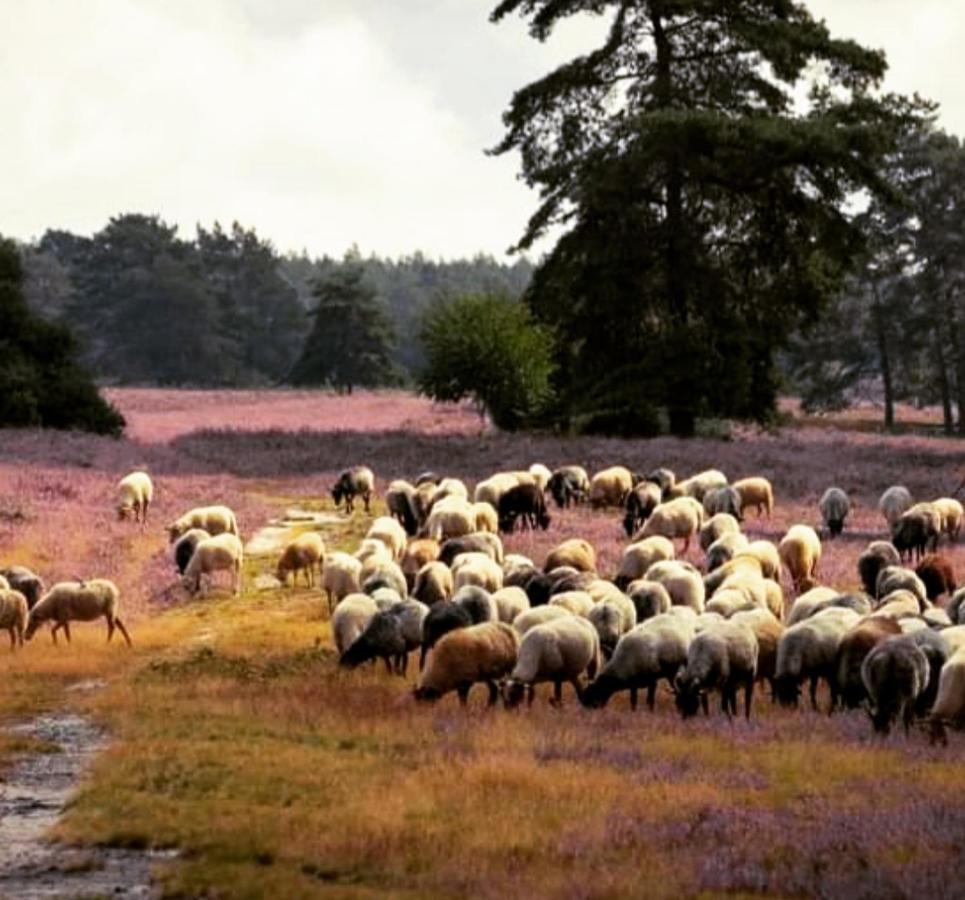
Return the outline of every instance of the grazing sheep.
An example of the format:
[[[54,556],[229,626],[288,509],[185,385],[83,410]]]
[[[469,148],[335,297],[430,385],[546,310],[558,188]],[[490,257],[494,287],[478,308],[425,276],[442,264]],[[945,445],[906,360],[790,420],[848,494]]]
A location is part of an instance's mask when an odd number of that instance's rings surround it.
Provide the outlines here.
[[[355,498],[361,496],[366,514],[370,511],[370,503],[371,497],[374,492],[374,474],[371,469],[366,466],[355,466],[340,473],[338,479],[330,492],[337,509],[344,501],[345,513],[353,513]]]
[[[908,590],[900,589],[887,594],[875,609],[873,615],[877,617],[890,617],[896,619],[911,617],[919,618],[921,611],[920,602],[914,593]]]
[[[845,520],[850,512],[850,501],[845,491],[837,487],[829,487],[819,500],[819,509],[830,537],[834,538],[842,533]]]
[[[708,547],[706,553],[706,564],[708,572],[712,572],[730,560],[738,553],[747,549],[749,543],[746,537],[739,533],[725,533]]]
[[[774,698],[774,679],[776,668],[777,650],[780,639],[784,631],[784,627],[777,617],[767,609],[757,608],[751,610],[736,612],[729,621],[748,627],[754,634],[758,644],[757,681],[766,681],[770,684],[772,699]]]
[[[365,594],[355,593],[345,597],[339,602],[331,616],[331,629],[336,648],[340,656],[346,651],[365,630],[378,611],[378,608],[373,598]]]
[[[662,494],[660,486],[650,481],[641,481],[635,485],[627,496],[625,503],[625,514],[623,526],[626,533],[629,538],[642,526],[662,500]]]
[[[276,577],[282,584],[286,584],[289,573],[293,574],[293,586],[297,581],[297,575],[299,571],[304,572],[307,583],[310,588],[314,587],[314,571],[317,566],[320,572],[325,550],[321,537],[317,532],[311,531],[300,534],[286,546],[278,562],[276,570]]]
[[[597,631],[599,637],[601,649],[607,659],[611,656],[620,638],[629,631],[636,626],[636,611],[632,601],[622,595],[606,598],[601,602],[595,603],[587,615],[588,620],[593,624]]]
[[[554,687],[553,705],[562,703],[562,684],[569,681],[579,698],[583,692],[580,679],[584,672],[594,679],[600,667],[600,651],[598,634],[592,624],[582,618],[571,616],[555,619],[529,629],[520,642],[518,660],[509,678],[503,685],[504,703],[508,709],[517,706],[526,693],[528,702],[532,704],[535,684],[552,681]]]
[[[469,610],[465,605],[446,600],[439,602],[431,606],[423,622],[423,632],[419,666],[420,672],[424,667],[426,658],[429,652],[442,636],[456,629],[469,627],[476,624]]]
[[[469,496],[468,490],[464,482],[458,478],[446,477],[440,480],[432,496],[432,504],[433,506],[443,500],[449,498],[460,499],[468,502]]]
[[[207,531],[197,528],[191,528],[174,543],[174,559],[179,575],[183,576],[198,543],[211,537]]]
[[[837,692],[844,706],[849,709],[856,709],[866,699],[866,688],[863,679],[863,664],[867,656],[879,644],[894,636],[901,634],[901,630],[896,620],[890,617],[880,617],[872,616],[858,622],[842,636],[838,649],[837,676]]]
[[[875,595],[878,576],[882,569],[891,566],[900,566],[901,560],[898,552],[890,542],[882,541],[875,541],[870,543],[864,552],[859,556],[857,566],[864,590],[870,595]]]
[[[534,627],[555,619],[574,615],[569,610],[561,606],[547,605],[533,607],[517,616],[513,621],[513,627],[521,637]]]
[[[936,699],[931,711],[931,734],[932,742],[938,741],[947,745],[945,729],[946,725],[961,726],[965,723],[965,644],[955,649],[941,669]]]
[[[399,566],[390,560],[379,560],[374,566],[367,570],[364,564],[360,573],[361,587],[362,593],[372,594],[380,588],[385,587],[391,588],[401,597],[406,597],[408,592],[406,579]]]
[[[137,522],[146,523],[148,510],[153,498],[153,484],[149,475],[141,470],[129,474],[120,480],[117,486],[119,496],[118,511],[118,519],[123,520],[132,517]]]
[[[917,504],[901,514],[893,528],[891,539],[902,560],[921,559],[929,549],[933,554],[936,550],[941,526],[941,515],[929,504]]]
[[[740,612],[760,608],[744,592],[733,587],[725,587],[718,590],[706,603],[705,611],[709,613],[716,613],[727,619]]]
[[[672,540],[678,538],[684,541],[682,552],[686,552],[689,547],[690,541],[698,532],[703,523],[704,510],[701,504],[692,498],[680,497],[658,505],[634,540],[660,535]]]
[[[512,624],[518,616],[530,608],[529,600],[524,590],[520,587],[510,586],[493,592],[491,599],[497,606],[499,620],[508,624]]]
[[[464,585],[475,585],[481,587],[490,593],[497,591],[503,586],[503,572],[501,566],[484,553],[476,552],[460,554],[453,562],[452,567],[454,588],[458,591]]]
[[[501,496],[506,492],[519,484],[519,479],[515,474],[507,472],[499,472],[480,482],[476,485],[473,498],[476,503],[485,502],[489,503],[494,509],[498,510]]]
[[[464,554],[477,552],[485,554],[499,564],[502,558],[502,544],[497,535],[474,532],[463,536],[446,540],[439,550],[438,561],[451,567],[457,557]]]
[[[15,649],[17,642],[22,647],[24,643],[24,634],[27,627],[29,611],[27,600],[23,593],[17,590],[8,588],[4,589],[0,588],[0,629],[6,629],[10,635],[11,650]]]
[[[899,640],[911,643],[918,647],[925,655],[929,665],[928,685],[919,696],[915,712],[920,717],[926,716],[934,706],[937,695],[941,670],[945,663],[952,654],[954,649],[943,633],[926,628],[909,634],[905,634],[893,640]]]
[[[533,477],[537,485],[542,492],[546,491],[550,480],[552,476],[552,472],[544,465],[540,463],[534,463],[529,467],[528,471]]]
[[[962,504],[956,499],[948,497],[942,497],[932,502],[932,506],[937,510],[941,518],[941,533],[947,535],[950,543],[957,541],[962,528],[963,520],[965,520],[965,511]]]
[[[547,531],[551,518],[547,510],[543,493],[536,484],[519,484],[503,493],[500,498],[498,510],[498,531],[511,534],[515,529],[518,520],[524,529],[535,530],[537,527]]]
[[[697,568],[684,561],[671,560],[654,563],[643,576],[645,580],[658,582],[667,590],[672,604],[690,607],[698,614],[703,612],[706,592],[704,583]]]
[[[686,664],[689,645],[694,637],[694,621],[671,615],[661,614],[630,630],[618,641],[611,657],[596,679],[584,691],[580,701],[588,708],[604,707],[615,692],[629,689],[631,709],[637,709],[639,689],[647,689],[647,707],[653,711],[657,684],[663,678],[672,689],[678,670]]]
[[[862,685],[870,702],[869,711],[875,732],[887,735],[894,719],[900,714],[907,734],[910,727],[920,697],[928,688],[930,672],[929,660],[921,648],[905,638],[899,637],[878,643],[863,660],[860,671]]]
[[[725,535],[730,534],[740,534],[740,523],[733,515],[724,512],[712,515],[699,529],[699,543],[701,550],[706,552],[713,543]]]
[[[585,585],[585,591],[590,595],[592,600],[597,604],[607,600],[614,600],[618,603],[625,604],[632,604],[628,596],[611,581],[600,578],[594,578]]]
[[[400,565],[410,587],[414,586],[415,580],[419,571],[428,563],[438,559],[440,551],[439,542],[426,538],[410,541],[403,555]]]
[[[586,470],[579,466],[565,466],[554,471],[548,483],[547,488],[560,509],[584,502],[589,497],[590,483]]]
[[[928,597],[925,585],[915,572],[909,569],[898,566],[888,566],[880,571],[875,585],[875,597],[879,600],[899,590],[904,590],[913,594],[919,601],[921,611],[928,606]]]
[[[389,551],[393,560],[397,562],[401,561],[407,546],[407,535],[405,530],[393,517],[379,517],[374,520],[366,533],[365,538],[381,541]]]
[[[740,508],[742,517],[747,508],[753,506],[758,517],[765,513],[769,518],[773,511],[774,502],[772,483],[764,477],[749,477],[736,481],[732,486],[740,496]]]
[[[757,557],[747,552],[743,551],[738,553],[728,561],[703,577],[706,594],[710,595],[721,587],[723,583],[733,575],[738,574],[759,579],[764,577],[761,563]]]
[[[549,552],[544,563],[544,573],[559,567],[568,566],[583,572],[596,572],[596,552],[592,545],[586,540],[579,538],[574,538],[565,541],[558,545]]]
[[[449,497],[434,505],[426,520],[423,530],[425,536],[441,542],[451,538],[465,536],[475,531],[476,517],[472,504],[460,497]]]
[[[614,466],[595,473],[591,479],[589,500],[592,508],[596,509],[608,506],[623,506],[627,496],[633,488],[633,476],[628,468],[621,466]]]
[[[734,572],[726,578],[712,596],[717,597],[724,591],[736,591],[742,595],[746,601],[757,607],[770,609],[777,617],[783,617],[783,596],[776,584],[758,575],[747,572]]]
[[[768,579],[779,580],[781,563],[778,549],[772,542],[765,540],[756,540],[749,543],[747,547],[741,552],[755,558],[760,564],[762,576]]]
[[[660,487],[663,499],[669,499],[668,494],[676,483],[676,477],[674,472],[668,468],[660,467],[649,472],[646,477],[647,481],[655,483]]]
[[[591,596],[583,590],[572,590],[554,594],[548,604],[552,606],[560,606],[575,615],[587,618],[595,605]]]
[[[386,490],[385,501],[389,514],[397,520],[403,527],[407,535],[414,536],[417,532],[421,521],[416,498],[416,488],[406,481],[401,479],[392,481]]]
[[[499,529],[499,520],[497,511],[487,502],[474,503],[470,505],[474,515],[474,532],[479,532],[496,533]]]
[[[715,689],[720,691],[722,711],[729,716],[737,714],[737,690],[743,685],[745,716],[749,721],[759,651],[757,641],[752,630],[746,625],[723,621],[697,633],[688,647],[687,663],[675,678],[676,704],[684,718],[695,715],[702,705],[706,716],[708,712],[707,692]]]
[[[550,591],[552,595],[573,591],[581,591],[586,592],[590,585],[597,580],[596,572],[581,572],[568,566],[562,566],[552,570],[547,574],[550,581]]]
[[[362,563],[362,569],[361,580],[363,580],[382,563],[393,562],[392,552],[380,539],[364,538],[357,549],[352,555]]]
[[[965,587],[957,590],[950,599],[947,605],[946,610],[953,624],[965,625]]]
[[[236,594],[241,594],[243,573],[242,569],[244,553],[242,543],[235,534],[221,533],[199,541],[182,577],[182,584],[192,595],[200,592],[202,576],[212,574],[218,571],[230,571],[232,578],[232,591]]]
[[[622,589],[632,582],[643,577],[644,573],[656,562],[673,559],[675,555],[673,542],[668,538],[657,535],[628,545],[624,550],[619,569],[614,579],[614,583]]]
[[[379,610],[370,620],[365,629],[348,648],[340,656],[339,665],[345,668],[355,668],[371,660],[382,658],[388,673],[403,675],[407,658],[407,646],[402,626],[402,619],[390,610]]]
[[[630,583],[627,589],[628,595],[633,603],[636,611],[637,621],[641,622],[665,613],[669,612],[672,605],[671,597],[662,583],[641,578]]]
[[[951,594],[955,591],[957,586],[953,568],[951,561],[948,557],[935,554],[931,554],[923,558],[916,568],[915,572],[925,586],[927,598],[933,602],[940,596],[944,594]]]
[[[1,587],[18,591],[23,594],[26,599],[29,608],[33,608],[44,592],[45,588],[43,580],[30,569],[23,566],[11,566],[0,571],[0,577],[6,584],[0,584]]]
[[[437,603],[450,599],[454,590],[453,576],[450,569],[445,565],[437,561],[432,561],[425,564],[417,573],[411,593],[413,597],[431,607]]]
[[[492,599],[491,593],[478,585],[466,585],[457,589],[453,597],[453,602],[465,608],[470,614],[473,624],[477,624],[487,621],[498,621],[499,617],[498,607]]]
[[[239,535],[235,514],[228,506],[218,505],[219,506],[199,507],[190,510],[168,526],[169,542],[173,543],[190,529],[197,528],[208,532],[212,537],[224,533]]]
[[[718,514],[728,514],[739,522],[742,518],[741,495],[733,486],[724,486],[708,490],[705,494],[702,501],[706,516],[714,516]]]
[[[790,626],[785,630],[779,641],[774,681],[775,696],[783,706],[796,706],[799,700],[802,681],[809,680],[812,709],[817,709],[817,687],[820,679],[825,679],[831,694],[831,710],[837,706],[837,662],[838,648],[845,633],[858,621],[859,617],[853,610],[842,608],[827,608],[805,620]]]
[[[799,595],[793,602],[788,614],[786,623],[788,627],[795,625],[811,617],[822,610],[831,606],[839,594],[835,589],[825,586],[817,586]]]
[[[712,469],[703,471],[684,480],[673,484],[665,493],[665,497],[669,500],[684,497],[691,497],[701,504],[706,493],[712,489],[727,486],[728,482],[726,476],[720,471]]]
[[[879,499],[878,508],[888,524],[889,530],[893,531],[901,515],[912,506],[912,498],[910,492],[904,486],[896,485],[885,490]]]
[[[115,584],[106,579],[93,579],[85,582],[61,582],[54,585],[29,612],[24,639],[29,640],[43,622],[50,621],[54,623],[51,632],[53,642],[57,644],[57,631],[62,628],[69,644],[71,640],[69,622],[74,621],[92,621],[103,617],[107,621],[108,631],[107,641],[111,640],[116,626],[121,633],[128,645],[132,645],[129,634],[118,615],[119,592]]]
[[[336,551],[325,556],[322,572],[321,586],[327,596],[329,612],[331,614],[336,604],[345,597],[351,594],[360,592],[360,580],[362,563],[351,555],[340,551]]]
[[[481,624],[455,630],[444,635],[438,642],[427,665],[421,674],[413,695],[420,701],[435,701],[451,691],[456,690],[461,705],[466,705],[471,687],[477,683],[485,683],[489,689],[488,706],[494,705],[500,695],[497,682],[513,669],[519,649],[519,639],[516,632],[503,622]]]
[[[814,530],[808,526],[799,524],[791,526],[778,545],[778,553],[782,564],[792,582],[795,591],[799,592],[804,589],[806,582],[815,578],[822,551],[820,540]]]

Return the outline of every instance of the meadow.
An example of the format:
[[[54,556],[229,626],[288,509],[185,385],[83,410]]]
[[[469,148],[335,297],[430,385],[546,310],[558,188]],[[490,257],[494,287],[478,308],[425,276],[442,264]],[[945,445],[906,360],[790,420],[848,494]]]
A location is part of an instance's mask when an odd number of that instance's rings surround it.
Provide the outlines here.
[[[953,491],[965,477],[965,445],[952,439],[874,433],[860,415],[794,424],[776,433],[743,428],[726,439],[642,441],[507,435],[490,431],[470,407],[439,406],[402,393],[354,394],[113,390],[110,395],[131,423],[124,441],[36,431],[4,431],[0,468],[0,564],[28,564],[47,579],[105,576],[117,582],[135,648],[105,644],[102,625],[77,626],[72,646],[53,647],[42,632],[21,652],[0,651],[0,718],[10,724],[45,710],[76,709],[94,717],[112,737],[51,837],[82,846],[177,848],[178,856],[155,871],[165,897],[719,897],[956,897],[965,893],[959,853],[965,833],[965,737],[952,733],[948,748],[932,747],[921,730],[876,739],[865,715],[783,710],[759,692],[750,723],[712,716],[681,722],[668,692],[659,692],[656,711],[631,713],[625,694],[600,711],[584,711],[569,692],[561,709],[550,708],[545,687],[531,710],[486,710],[482,688],[462,710],[453,695],[430,707],[412,701],[413,665],[407,682],[377,669],[338,671],[323,599],[314,590],[255,590],[255,575],[273,570],[274,558],[248,558],[245,594],[234,598],[221,590],[190,602],[176,585],[163,525],[191,505],[224,502],[235,508],[245,538],[290,506],[332,511],[328,489],[342,467],[363,462],[375,470],[379,485],[429,469],[475,481],[499,469],[578,462],[591,471],[617,462],[641,471],[665,464],[682,475],[714,465],[733,478],[760,473],[775,484],[777,507],[771,519],[748,519],[747,533],[777,541],[791,522],[818,523],[817,498],[832,483],[848,491],[856,505],[844,537],[825,546],[821,579],[843,589],[858,587],[855,559],[868,541],[885,535],[876,500],[890,483],[905,483],[916,498],[930,499]],[[625,542],[618,513],[581,509],[553,513],[549,531],[512,535],[506,549],[540,559],[565,537],[584,536],[596,545],[603,574],[613,573]],[[150,470],[158,493],[147,528],[117,521],[113,506],[115,481],[138,465]],[[329,549],[353,549],[370,520],[359,510],[324,532]],[[2,735],[0,766],[25,749],[23,739]],[[948,550],[959,576],[965,575],[965,543]],[[97,690],[73,690],[83,682],[104,683]]]

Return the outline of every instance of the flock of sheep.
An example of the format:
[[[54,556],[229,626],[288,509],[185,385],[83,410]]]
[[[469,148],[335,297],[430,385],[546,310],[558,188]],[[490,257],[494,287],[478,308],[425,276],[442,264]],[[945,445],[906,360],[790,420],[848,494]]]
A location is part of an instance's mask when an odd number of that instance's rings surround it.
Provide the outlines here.
[[[627,691],[633,709],[642,689],[652,710],[659,681],[667,682],[683,717],[709,710],[709,697],[716,693],[725,714],[736,715],[739,690],[749,718],[756,684],[767,681],[773,701],[795,706],[805,685],[815,709],[820,681],[829,688],[831,707],[866,708],[877,731],[886,732],[899,717],[907,730],[916,717],[929,724],[933,739],[945,740],[944,726],[965,724],[965,588],[958,590],[950,560],[937,552],[939,540],[957,541],[963,522],[963,505],[951,497],[915,504],[905,487],[889,487],[879,501],[891,540],[873,541],[856,561],[863,592],[843,593],[818,581],[822,542],[808,525],[793,524],[778,544],[748,538],[740,528],[747,511],[769,517],[775,505],[770,481],[759,476],[730,483],[720,471],[709,470],[680,481],[665,467],[643,475],[617,465],[590,476],[578,465],[551,470],[536,464],[526,471],[499,472],[468,489],[461,480],[425,473],[414,483],[391,481],[384,496],[389,515],[375,518],[355,552],[327,551],[316,531],[302,532],[283,549],[275,571],[279,581],[317,586],[327,594],[333,638],[343,667],[382,659],[389,671],[405,675],[411,651],[421,651],[415,698],[429,702],[454,691],[464,704],[473,685],[486,684],[490,703],[532,703],[536,684],[553,684],[553,703],[561,702],[563,684],[570,683],[584,707],[603,707],[616,692]],[[39,577],[20,566],[0,573],[0,623],[20,645],[47,620],[70,639],[69,622],[106,618],[109,641],[116,627],[131,642],[119,617],[117,588],[108,580],[61,582],[46,592]],[[555,545],[541,562],[505,552],[500,533],[549,526],[548,493],[560,508],[575,504],[620,508],[630,541],[610,578],[599,573],[594,546],[579,537]],[[243,549],[235,516],[227,506],[193,508],[166,527],[182,583],[193,594],[218,571],[229,571],[235,593],[242,590]],[[154,492],[149,475],[136,471],[119,482],[118,516],[145,523]],[[376,483],[370,468],[359,466],[342,473],[332,491],[334,502],[351,512],[358,497],[369,511]],[[846,492],[832,486],[818,504],[830,540],[842,533],[852,506]],[[676,540],[684,553],[695,540],[705,556],[701,568],[677,556]],[[780,581],[783,572],[791,588],[787,598]]]

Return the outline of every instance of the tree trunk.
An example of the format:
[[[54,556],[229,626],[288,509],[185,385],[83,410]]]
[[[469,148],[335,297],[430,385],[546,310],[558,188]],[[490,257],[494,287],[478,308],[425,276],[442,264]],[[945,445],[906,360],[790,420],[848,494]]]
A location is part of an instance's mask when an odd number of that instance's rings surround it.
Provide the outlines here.
[[[893,430],[895,422],[894,417],[894,395],[892,377],[891,360],[889,351],[883,311],[877,284],[873,282],[872,291],[874,299],[873,308],[873,314],[884,393],[884,426],[886,430]]]
[[[950,290],[947,295],[946,306],[946,316],[949,338],[954,360],[956,387],[956,396],[958,411],[957,433],[965,438],[965,341],[962,337],[961,330],[963,326],[962,317],[955,297]]]
[[[934,343],[938,372],[939,386],[941,394],[943,414],[943,430],[946,435],[952,435],[954,430],[950,385],[944,344],[940,328],[936,325],[934,333]]]

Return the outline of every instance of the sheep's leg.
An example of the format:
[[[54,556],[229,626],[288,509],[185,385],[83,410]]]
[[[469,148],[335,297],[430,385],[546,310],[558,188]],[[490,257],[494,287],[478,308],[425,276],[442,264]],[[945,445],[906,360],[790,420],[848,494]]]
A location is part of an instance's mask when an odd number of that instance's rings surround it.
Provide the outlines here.
[[[486,682],[489,692],[487,706],[491,707],[496,704],[499,697],[499,692],[498,687],[494,681],[489,680]]]
[[[818,707],[817,702],[817,693],[818,681],[817,677],[812,677],[810,680],[810,697],[813,711],[817,711]]]
[[[114,623],[120,631],[126,642],[129,647],[132,647],[132,642],[128,632],[126,628],[123,624],[119,617],[115,616]]]
[[[942,746],[947,746],[948,742],[944,725],[940,719],[934,717],[931,719],[930,738],[930,744],[941,743]]]
[[[54,646],[58,644],[56,632],[60,625],[54,624],[51,629],[51,634]]]
[[[386,668],[386,670],[389,675],[393,674],[393,670],[392,663],[389,656],[387,655],[382,657],[384,663]]]
[[[10,638],[11,647],[11,651],[15,650],[15,631],[14,627],[9,627],[8,631]]]
[[[535,690],[533,685],[527,685],[527,706],[531,707],[534,700],[535,694]]]
[[[462,683],[457,688],[457,692],[459,699],[460,705],[464,707],[467,705],[469,692],[472,684]]]
[[[106,617],[107,627],[108,627],[107,638],[107,643],[110,644],[115,628],[114,621],[112,617]]]
[[[62,623],[62,627],[66,637],[67,643],[70,644],[71,642],[71,638],[70,631],[69,622],[66,621]]]
[[[708,700],[706,692],[702,692],[700,696],[700,700],[703,711],[705,716],[709,716],[709,707]]]
[[[420,652],[419,667],[420,673],[424,668],[425,662],[428,650],[425,644],[423,644]]]
[[[745,688],[745,718],[749,721],[753,696],[754,682],[753,677],[751,677],[746,681]]]
[[[647,692],[647,705],[649,710],[653,713],[655,706],[655,696],[656,694],[657,682],[653,681],[648,687]]]
[[[558,707],[562,705],[562,682],[558,680],[553,682],[554,687],[553,692],[553,696],[550,701],[551,705]]]
[[[638,690],[636,686],[631,686],[630,691],[630,706],[632,711],[636,711],[638,703]]]
[[[574,678],[570,680],[570,683],[573,687],[575,693],[578,700],[582,701],[583,689],[579,678]]]
[[[370,501],[371,495],[368,491],[363,494],[364,506],[366,513],[370,513]]]

